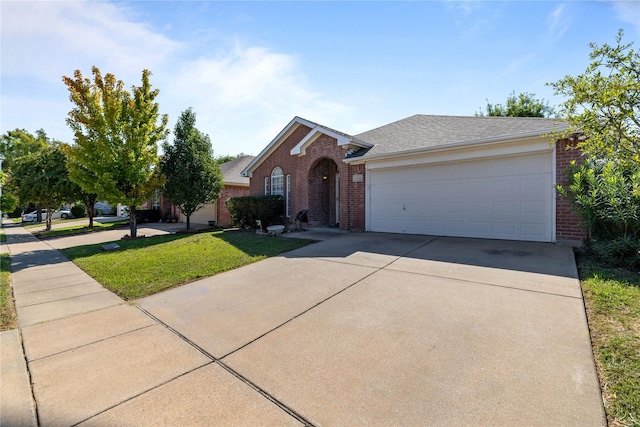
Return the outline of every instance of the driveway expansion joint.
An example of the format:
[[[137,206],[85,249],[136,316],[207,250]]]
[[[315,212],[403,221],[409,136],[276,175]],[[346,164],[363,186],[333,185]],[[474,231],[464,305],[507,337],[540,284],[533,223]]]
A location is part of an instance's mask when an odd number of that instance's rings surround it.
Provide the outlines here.
[[[216,362],[212,361],[196,367],[190,370],[165,381],[126,399],[122,401],[103,409],[96,413],[84,419],[79,421],[70,427],[74,427],[86,422],[91,419],[98,416],[103,413],[107,412],[123,404],[139,397],[143,395],[161,387],[177,379],[185,376]]]
[[[112,339],[145,329],[152,327],[157,326],[157,324],[152,324],[143,326],[110,336],[86,343],[70,348],[43,356],[32,359],[30,362],[35,362],[39,361],[68,352],[73,351],[89,346]]]
[[[224,363],[221,359],[227,356],[227,354],[221,358],[217,358],[199,346],[194,342],[140,306],[136,306],[139,310],[156,322],[161,325],[208,358],[212,361],[209,363],[205,364],[169,381],[172,381],[191,372],[209,365],[213,363],[216,364],[274,404],[291,416],[306,426],[313,426],[313,424],[263,389]]]
[[[32,307],[35,306],[52,303],[61,301],[70,300],[87,296],[92,295],[93,295],[105,292],[111,292],[106,289],[101,289],[103,290],[96,290],[98,291],[73,296],[40,302],[31,304],[23,305],[20,306],[20,308]],[[49,290],[45,290],[43,291],[35,291],[38,292],[45,292]],[[59,289],[61,288],[56,288]],[[26,294],[21,294],[24,295]]]

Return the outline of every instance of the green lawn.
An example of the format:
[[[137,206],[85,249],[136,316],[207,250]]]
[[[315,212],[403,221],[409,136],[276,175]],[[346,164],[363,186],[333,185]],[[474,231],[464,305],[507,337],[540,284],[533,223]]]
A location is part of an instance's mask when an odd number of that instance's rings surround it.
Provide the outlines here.
[[[596,362],[604,396],[607,415],[610,426],[625,426],[640,425],[640,273],[604,266],[581,255],[578,262]]]
[[[1,331],[17,328],[17,319],[13,299],[10,278],[10,274],[9,270],[10,266],[10,257],[8,253],[2,253],[0,256],[0,331]],[[4,229],[0,228],[0,241],[5,242],[6,240]]]
[[[190,235],[182,234],[118,241],[119,251],[103,252],[102,244],[84,246],[67,249],[62,251],[65,255],[104,286],[127,300],[139,298],[182,284],[246,265],[309,244],[310,240],[286,238],[261,237],[249,232],[235,231],[218,231]]]

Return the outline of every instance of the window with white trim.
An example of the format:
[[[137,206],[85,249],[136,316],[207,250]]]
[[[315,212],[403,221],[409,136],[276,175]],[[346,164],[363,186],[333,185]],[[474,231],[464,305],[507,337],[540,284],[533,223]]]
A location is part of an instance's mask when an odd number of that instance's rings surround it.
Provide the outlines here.
[[[275,167],[271,174],[271,195],[277,195],[284,196],[284,177],[282,169],[279,167]]]
[[[265,177],[264,180],[264,193],[265,195],[269,195],[269,185],[270,179],[269,177]]]
[[[152,209],[155,210],[159,210],[160,208],[160,191],[159,189],[155,189],[153,194],[152,205]]]
[[[291,195],[291,175],[287,175],[286,178],[286,196],[285,200],[286,206],[286,217],[290,217],[290,213]]]

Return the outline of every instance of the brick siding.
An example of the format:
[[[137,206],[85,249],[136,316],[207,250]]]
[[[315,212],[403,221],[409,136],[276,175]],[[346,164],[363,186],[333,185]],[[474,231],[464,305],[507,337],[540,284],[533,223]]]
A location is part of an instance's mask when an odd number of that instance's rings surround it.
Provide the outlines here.
[[[264,194],[264,177],[270,177],[273,169],[279,166],[283,171],[284,176],[291,175],[291,197],[290,216],[284,221],[290,225],[299,211],[308,209],[309,226],[333,225],[338,224],[341,229],[350,230],[364,230],[364,182],[352,183],[353,168],[343,162],[346,152],[344,148],[338,146],[336,139],[326,135],[319,136],[306,150],[305,156],[292,156],[290,152],[312,129],[300,124],[253,172],[250,185],[250,194],[257,195]],[[336,218],[335,206],[336,186],[336,174],[340,174],[340,203],[339,218]],[[362,166],[355,166],[356,170],[363,170]]]
[[[218,200],[217,215],[217,225],[224,226],[229,226],[233,225],[233,223],[230,212],[228,210],[225,203],[230,198],[234,197],[249,196],[249,187],[241,186],[225,185],[221,191],[220,196]]]
[[[326,135],[322,135],[306,148],[305,156],[292,156],[290,152],[312,129],[300,124],[297,128],[254,170],[250,183],[249,193],[255,195],[264,194],[264,185],[265,177],[270,178],[273,168],[280,167],[283,171],[285,183],[287,174],[291,176],[291,198],[290,215],[284,222],[291,225],[298,211],[308,209],[309,225],[313,226],[338,224],[341,229],[360,231],[365,230],[366,170],[364,164],[348,165],[342,161],[346,153],[342,147],[338,147],[336,139]],[[581,224],[579,216],[573,212],[569,202],[556,192],[556,240],[561,243],[580,244],[587,236],[587,231]],[[569,149],[569,140],[560,140],[556,146],[556,178],[559,185],[567,185],[567,179],[564,172],[572,160],[581,161],[581,151]],[[339,218],[335,217],[335,175],[340,173],[340,207]]]
[[[580,246],[587,237],[587,231],[581,222],[581,218],[572,210],[570,202],[561,195],[556,192],[556,241],[560,243],[567,243]],[[565,172],[571,162],[575,160],[578,164],[583,160],[581,151],[577,150],[569,140],[563,139],[556,142],[556,180],[558,184],[566,188],[568,184],[568,179]]]

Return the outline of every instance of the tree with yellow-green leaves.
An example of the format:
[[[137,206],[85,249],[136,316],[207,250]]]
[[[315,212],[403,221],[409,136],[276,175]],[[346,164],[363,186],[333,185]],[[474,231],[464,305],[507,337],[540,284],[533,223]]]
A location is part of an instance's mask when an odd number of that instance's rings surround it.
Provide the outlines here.
[[[160,91],[151,88],[149,70],[142,70],[142,85],[132,86],[130,92],[124,89],[124,83],[110,73],[103,76],[95,65],[92,69],[93,80],[83,77],[80,71],[76,70],[73,78],[64,76],[63,81],[69,89],[70,99],[75,106],[69,113],[67,122],[74,134],[74,144],[67,149],[70,158],[69,169],[71,179],[87,192],[97,194],[99,198],[128,206],[130,217],[130,234],[132,238],[137,237],[136,211],[143,202],[151,198],[153,191],[161,185],[161,178],[156,167],[158,163],[158,144],[165,139],[169,132],[167,128],[168,116],[159,114],[159,106],[155,99]]]
[[[622,43],[623,33],[621,29],[616,38],[616,46],[591,44],[590,63],[585,72],[577,76],[567,76],[557,82],[549,84],[557,94],[568,98],[561,106],[560,114],[569,125],[569,129],[553,134],[554,139],[569,138],[585,155],[582,164],[573,164],[567,172],[570,184],[565,188],[558,187],[559,192],[567,197],[576,212],[582,217],[590,232],[590,248],[608,262],[640,268],[640,53],[633,50],[632,43]]]

